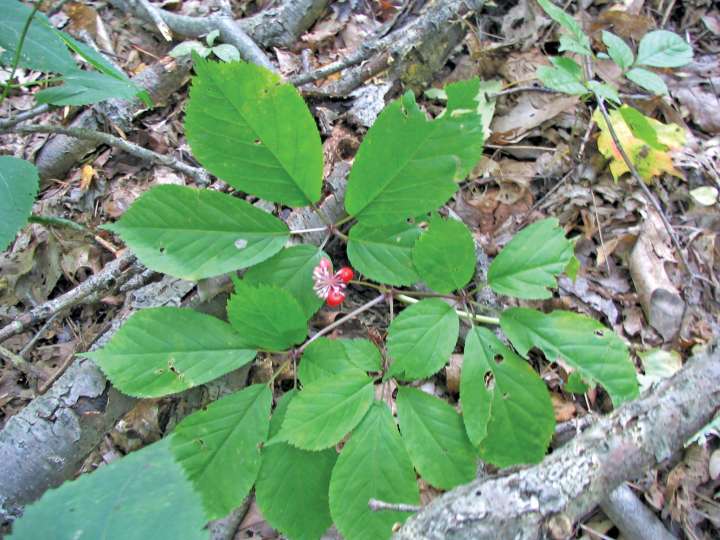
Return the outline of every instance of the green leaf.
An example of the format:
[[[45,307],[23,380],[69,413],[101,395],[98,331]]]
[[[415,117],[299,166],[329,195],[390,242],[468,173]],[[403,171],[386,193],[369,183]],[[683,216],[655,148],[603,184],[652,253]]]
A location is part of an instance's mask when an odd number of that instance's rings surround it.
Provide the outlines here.
[[[129,80],[123,80],[97,72],[87,71],[74,71],[63,76],[63,84],[42,90],[36,94],[37,103],[46,103],[61,106],[70,105],[75,106],[91,104],[113,98],[129,100],[135,97],[141,90]]]
[[[337,460],[337,453],[334,448],[318,452],[311,452],[299,449],[285,443],[279,443],[262,448],[262,462],[255,489],[256,501],[263,515],[273,527],[294,540],[318,540],[332,523],[329,507],[328,494],[331,472]],[[276,409],[271,420],[271,435],[278,431],[283,421],[287,407],[297,392],[292,391],[285,394]]]
[[[186,116],[186,134],[194,155],[209,171],[238,189],[274,202],[295,206],[304,206],[318,201],[321,195],[323,156],[319,134],[314,120],[298,91],[291,85],[283,82],[279,75],[257,65],[239,62],[227,63],[215,63],[197,58],[195,64],[196,75],[193,80]]]
[[[65,73],[77,70],[75,62],[67,49],[54,33],[46,16],[40,12],[36,12],[25,38],[19,58],[19,66],[39,71],[48,72]],[[22,31],[32,12],[31,8],[15,0],[2,0],[2,17],[0,17],[0,64],[7,66],[12,66]]]
[[[435,209],[447,201],[457,190],[456,181],[462,180],[481,157],[484,137],[481,116],[473,109],[464,109],[465,102],[455,103],[451,85],[446,88],[448,95],[448,111],[434,120],[428,120],[426,115],[417,105],[411,92],[388,105],[368,132],[358,151],[349,177],[345,206],[348,213],[364,223],[379,224],[396,223]]]
[[[379,351],[370,341],[363,339],[356,339],[352,340],[342,339],[335,340],[322,337],[312,342],[304,351],[298,370],[298,376],[303,385],[307,385],[326,377],[349,371],[381,371],[381,357]]]
[[[358,370],[349,370],[333,376],[315,381],[306,385],[295,399],[290,404],[281,430],[276,439],[293,445],[304,450],[320,450],[331,447],[337,443],[361,421],[373,401],[374,390],[373,379]]]
[[[592,52],[583,42],[579,41],[571,36],[567,35],[561,35],[559,40],[560,44],[559,48],[559,52],[570,52],[579,54],[585,56],[592,56]]]
[[[607,47],[608,56],[623,70],[627,69],[633,64],[634,56],[631,48],[626,44],[622,38],[610,32],[603,30],[602,35],[603,42]]]
[[[540,462],[544,456],[554,431],[555,421],[551,400],[545,384],[529,365],[509,349],[493,334],[485,328],[475,327],[467,334],[460,383],[460,396],[465,424],[470,440],[477,446],[482,459],[499,467]]]
[[[574,59],[567,57],[554,56],[549,58],[551,63],[556,67],[565,71],[569,74],[576,80],[582,82],[583,76],[582,68]]]
[[[158,307],[138,311],[116,332],[107,345],[101,349],[80,355],[93,359],[100,367],[116,388],[126,394],[138,397],[157,397],[182,391],[215,379],[246,364],[255,357],[255,350],[249,350],[241,336],[234,331],[230,325],[214,317],[188,309],[171,307]]]
[[[442,400],[411,387],[399,387],[397,399],[398,419],[403,439],[414,466],[423,478],[436,488],[447,489],[472,481],[476,475],[476,453],[467,436],[461,415],[452,407]]]
[[[663,79],[657,74],[651,71],[641,68],[634,68],[625,73],[626,77],[642,88],[647,90],[657,95],[668,95],[669,91]]]
[[[393,224],[376,227],[358,223],[349,231],[349,240],[347,244],[347,255],[353,267],[365,276],[378,282],[396,286],[407,286],[415,283],[420,280],[412,263],[412,250],[415,243],[420,234],[419,228],[414,224],[402,223]]]
[[[575,21],[573,17],[547,0],[538,0],[539,4],[550,17],[564,28],[569,31],[576,45],[576,49],[560,49],[563,50],[572,50],[581,54],[591,55],[590,44],[589,38],[583,31],[579,24]]]
[[[251,285],[272,285],[286,290],[291,293],[300,304],[307,320],[323,305],[323,300],[314,292],[313,271],[322,257],[328,257],[323,251],[314,246],[307,244],[303,244],[284,249],[269,259],[249,269],[243,276],[244,281]]]
[[[459,318],[454,309],[440,299],[425,299],[403,310],[398,317],[394,319],[388,330],[387,349],[389,356],[394,360],[389,374],[403,380],[412,380],[426,378],[439,371],[448,360],[456,345],[459,329]]]
[[[617,104],[621,103],[620,97],[616,89],[608,84],[602,83],[592,80],[587,83],[589,89],[597,96],[601,97],[607,101],[610,101]]]
[[[208,534],[204,527],[207,520],[203,514],[200,500],[170,452],[168,439],[163,439],[97,470],[45,493],[40,500],[26,507],[23,516],[13,523],[12,540],[35,540],[42,539],[65,540],[145,540],[149,538],[160,540],[206,540]]]
[[[617,110],[631,131],[632,135],[640,139],[654,149],[664,152],[668,150],[668,146],[660,142],[658,138],[658,129],[651,123],[650,119],[641,112],[629,106],[622,106]]]
[[[154,270],[185,279],[196,280],[218,275],[256,264],[269,258],[280,250],[289,237],[287,226],[274,216],[254,207],[245,201],[222,193],[173,185],[161,185],[153,188],[136,200],[119,221],[105,228],[117,233],[136,254],[143,264]]]
[[[20,229],[26,224],[38,191],[39,177],[36,167],[27,161],[10,156],[0,156],[0,217],[0,251],[5,250]]]
[[[403,522],[409,517],[408,513],[393,511],[373,512],[368,506],[369,499],[375,499],[390,503],[419,504],[419,495],[414,470],[387,404],[377,401],[372,404],[366,416],[343,449],[332,473],[329,492],[331,514],[338,529],[346,540],[385,540],[391,537],[394,524]]]
[[[589,387],[583,380],[577,371],[573,371],[568,377],[568,381],[564,384],[563,389],[567,392],[578,394],[583,394],[588,391]]]
[[[556,67],[540,66],[537,70],[536,75],[541,82],[549,88],[565,93],[573,95],[582,95],[588,93],[588,89],[570,73],[564,69]]]
[[[242,503],[256,479],[261,465],[260,444],[268,438],[272,392],[266,384],[257,384],[217,400],[205,409],[196,412],[182,420],[175,429],[172,436],[172,449],[176,459],[182,466],[195,489],[201,496],[206,515],[209,520],[222,518]]]
[[[625,401],[633,399],[638,396],[638,386],[635,369],[629,357],[626,345],[617,335],[598,322],[586,316],[566,311],[556,311],[546,314],[534,310],[522,308],[511,308],[502,313],[500,320],[502,329],[522,356],[526,356],[531,348],[536,347],[542,350],[549,361],[561,360],[579,371],[580,375],[590,382],[604,386],[616,407]]]
[[[222,44],[220,45],[214,46],[211,50],[215,56],[224,62],[239,62],[241,59],[240,54],[238,50],[234,45],[228,44]]]
[[[664,30],[657,30],[648,33],[641,39],[637,56],[636,65],[642,65],[665,68],[680,67],[685,65],[691,62],[693,57],[692,47],[677,34]]]
[[[469,230],[462,222],[450,219],[446,220],[436,217],[429,221],[428,231],[424,232],[415,245],[413,251],[413,261],[420,277],[431,289],[444,294],[463,288],[470,280],[475,273],[476,259],[474,240]]]
[[[235,293],[230,297],[227,307],[228,320],[245,341],[254,348],[281,351],[301,342],[307,337],[307,319],[299,303],[288,291],[275,286],[261,285],[254,287],[238,279],[235,283]]]
[[[556,218],[548,218],[534,223],[522,230],[511,240],[491,263],[488,274],[489,285],[497,293],[528,299],[540,299],[552,297],[548,288],[557,286],[555,277],[563,272],[573,257],[574,247],[572,241],[567,239]]]

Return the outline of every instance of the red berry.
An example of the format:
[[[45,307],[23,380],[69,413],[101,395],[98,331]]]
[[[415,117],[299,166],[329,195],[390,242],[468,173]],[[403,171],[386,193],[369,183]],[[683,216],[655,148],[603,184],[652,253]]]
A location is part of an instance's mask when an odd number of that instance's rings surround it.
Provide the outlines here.
[[[326,301],[327,305],[331,307],[336,307],[340,305],[345,299],[345,295],[343,292],[335,290],[331,290],[328,295]]]
[[[353,278],[354,274],[353,270],[349,267],[341,267],[335,275],[345,283],[349,283]]]

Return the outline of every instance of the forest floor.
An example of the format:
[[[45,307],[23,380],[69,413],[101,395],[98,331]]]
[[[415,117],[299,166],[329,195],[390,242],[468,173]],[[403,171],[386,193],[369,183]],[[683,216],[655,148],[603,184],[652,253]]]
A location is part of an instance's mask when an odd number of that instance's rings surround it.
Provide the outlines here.
[[[679,369],[693,351],[720,336],[720,215],[717,198],[720,179],[720,11],[714,2],[699,0],[582,1],[579,19],[595,43],[601,43],[601,31],[608,30],[635,44],[650,29],[664,28],[678,32],[693,44],[694,60],[690,65],[661,73],[671,93],[665,99],[641,93],[608,62],[597,64],[599,78],[617,85],[626,102],[652,118],[682,126],[687,142],[673,157],[678,175],[664,174],[649,184],[683,250],[677,251],[661,218],[630,174],[614,180],[597,145],[598,128],[592,121],[594,104],[575,96],[539,91],[535,73],[558,49],[558,29],[533,1],[488,3],[480,16],[465,18],[466,35],[444,64],[434,72],[425,90],[472,77],[498,81],[504,90],[498,97],[483,158],[445,210],[462,218],[490,259],[524,226],[545,217],[555,217],[575,243],[581,269],[576,279],[561,278],[556,296],[533,306],[578,311],[605,323],[629,344],[643,389]],[[44,179],[33,214],[62,217],[83,226],[78,228],[32,224],[24,228],[9,249],[0,255],[0,326],[78,286],[125,252],[118,238],[98,227],[118,219],[137,197],[156,184],[197,185],[193,179],[169,167],[152,164],[110,146],[98,146],[59,175]],[[31,325],[1,344],[21,356],[33,367],[21,370],[5,358],[0,366],[0,428],[56,380],[80,352],[87,351],[106,330],[129,312],[128,293],[110,289]],[[710,430],[630,487],[678,537],[701,539],[720,538],[720,433]],[[332,2],[318,21],[293,44],[265,51],[282,74],[289,78],[345,58],[363,45],[417,17],[423,1],[351,0]],[[348,168],[363,136],[385,104],[415,82],[380,71],[341,95],[333,95],[345,80],[342,71],[300,88],[320,125],[326,157],[326,177]],[[153,25],[104,2],[66,3],[51,22],[80,37],[89,35],[103,50],[113,50],[115,61],[131,76],[162,60],[181,38],[166,42]],[[161,438],[174,425],[180,404],[170,399],[140,401],[85,460],[80,472],[87,472]],[[194,164],[182,127],[189,78],[162,103],[134,115],[130,127],[108,126],[109,132],[161,154]],[[576,396],[562,391],[562,365],[548,364],[542,374],[550,389],[558,423],[611,410],[608,396],[599,390]],[[0,153],[34,160],[52,135],[12,132],[0,136]],[[619,532],[599,508],[576,528],[576,538],[619,538]],[[33,85],[12,92],[0,107],[0,119],[34,108]],[[234,538],[276,537],[252,504]],[[69,124],[81,111],[65,106],[34,117],[25,124]],[[343,330],[345,336],[367,336],[367,327],[385,328],[388,314],[371,311],[368,319]],[[208,1],[170,1],[163,8],[200,17],[211,12]],[[428,384],[450,394],[457,393],[457,371],[452,360],[445,371]],[[264,2],[232,2],[233,15],[238,19],[262,11]],[[248,375],[252,381],[266,381],[274,359],[259,358]],[[314,320],[316,329],[330,324],[341,312],[324,307]],[[432,92],[419,92],[418,99],[431,114],[440,110]],[[19,70],[21,84],[38,80],[40,73]],[[665,303],[655,305],[647,291],[665,290]],[[192,293],[192,283],[171,292],[181,300]],[[211,298],[215,282],[200,285]],[[346,311],[365,300],[349,298]],[[437,495],[428,488],[426,499]]]

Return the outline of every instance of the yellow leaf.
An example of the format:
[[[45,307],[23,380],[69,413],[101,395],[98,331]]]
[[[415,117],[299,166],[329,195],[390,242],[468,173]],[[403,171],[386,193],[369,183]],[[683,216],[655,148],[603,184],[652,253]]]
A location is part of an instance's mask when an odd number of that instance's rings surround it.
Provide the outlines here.
[[[682,178],[683,174],[674,167],[670,152],[681,148],[686,142],[684,129],[676,124],[665,124],[646,116],[630,107],[624,105],[610,112],[610,120],[623,148],[640,175],[646,183],[650,183],[653,178],[665,172]],[[610,160],[610,171],[616,181],[629,170],[611,136],[601,112],[597,109],[592,118],[599,126],[601,133],[598,139],[598,147],[601,153]],[[626,120],[629,115],[639,120],[641,125],[630,126]]]
[[[82,165],[81,176],[80,189],[84,191],[89,188],[96,173],[95,169],[89,164]]]

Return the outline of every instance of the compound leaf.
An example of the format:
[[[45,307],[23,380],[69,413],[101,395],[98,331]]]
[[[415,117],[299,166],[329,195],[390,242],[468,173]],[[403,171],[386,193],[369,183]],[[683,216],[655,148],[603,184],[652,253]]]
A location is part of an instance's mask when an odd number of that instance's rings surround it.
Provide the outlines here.
[[[242,62],[222,63],[209,62],[198,57],[195,62],[196,75],[193,80],[186,116],[186,134],[194,156],[211,172],[238,189],[271,201],[293,206],[304,206],[318,201],[321,195],[323,156],[319,134],[314,120],[302,98],[295,87],[282,81],[279,75],[257,65]]]
[[[317,296],[313,288],[313,270],[322,257],[328,258],[323,251],[314,246],[307,244],[303,244],[283,249],[269,259],[248,269],[243,277],[244,281],[251,285],[273,285],[284,289],[291,293],[298,301],[308,319],[322,306],[323,300]]]
[[[350,230],[347,248],[347,254],[353,267],[369,278],[382,283],[397,286],[406,286],[416,283],[419,279],[412,260],[412,249],[421,232],[416,225],[403,222],[381,226],[369,226],[359,222]]]
[[[580,26],[573,17],[560,8],[552,4],[550,0],[538,0],[538,2],[545,12],[557,23],[570,32],[573,43],[571,47],[560,48],[563,50],[570,50],[588,56],[592,55],[589,37],[585,34]],[[561,38],[561,45],[564,43]]]
[[[538,462],[542,460],[554,431],[555,422],[552,404],[545,384],[527,363],[510,350],[493,334],[485,328],[475,327],[467,335],[461,372],[460,393],[464,421],[470,440],[477,446],[482,459],[499,467]]]
[[[27,222],[28,217],[31,213],[39,185],[39,177],[36,167],[27,161],[10,156],[0,156],[0,217],[0,251],[4,250],[14,238],[16,234]]]
[[[235,292],[228,301],[227,310],[229,322],[252,348],[265,349],[276,351],[284,350],[304,340],[307,335],[307,319],[298,301],[287,291],[278,287],[266,285],[252,286],[241,280],[235,280]]]
[[[641,68],[634,68],[625,73],[626,77],[642,88],[647,90],[657,95],[668,95],[668,89],[663,79],[657,74],[651,71]]]
[[[262,462],[255,489],[256,501],[263,515],[273,527],[294,540],[318,540],[332,523],[329,507],[328,494],[331,472],[337,460],[337,452],[332,448],[317,452],[301,450],[286,443],[278,443],[262,448]],[[298,393],[294,390],[285,394],[276,408],[270,423],[271,436],[278,432],[283,422],[288,404]]]
[[[419,390],[408,387],[399,387],[397,399],[398,419],[403,439],[414,466],[423,478],[436,488],[447,489],[472,481],[476,475],[476,453],[467,436],[462,418],[455,409],[444,401]]]
[[[502,329],[522,356],[526,356],[531,348],[536,347],[542,350],[549,361],[560,360],[575,368],[585,380],[602,385],[607,391],[616,407],[625,401],[633,399],[638,396],[638,385],[635,369],[630,359],[626,345],[616,334],[598,322],[586,316],[566,311],[556,311],[546,314],[531,309],[521,308],[512,308],[503,312],[500,319]]]
[[[119,234],[143,263],[151,269],[185,279],[196,280],[221,274],[256,264],[272,256],[282,248],[289,235],[287,226],[274,216],[254,207],[245,201],[225,194],[209,190],[201,190],[175,185],[161,185],[153,188],[139,198],[116,223],[104,227]]]
[[[603,42],[607,47],[607,52],[611,59],[623,70],[627,69],[633,64],[634,58],[632,50],[625,42],[622,38],[608,31],[602,31],[602,38]]]
[[[332,472],[329,495],[331,514],[338,529],[347,540],[385,540],[391,537],[395,523],[401,523],[409,517],[408,513],[393,511],[373,512],[368,505],[369,499],[375,499],[391,503],[419,504],[419,493],[413,467],[389,409],[385,403],[375,401],[361,424],[356,428],[350,440],[344,447]]]
[[[474,240],[469,230],[462,222],[450,219],[446,220],[435,216],[429,223],[428,229],[417,241],[413,250],[413,260],[420,278],[433,290],[445,294],[464,287],[470,280],[475,272],[476,260]]]
[[[488,274],[489,285],[495,292],[526,299],[538,299],[549,298],[551,294],[548,288],[557,286],[555,277],[563,272],[573,257],[574,245],[566,237],[556,218],[548,218],[532,224],[521,231],[511,240],[491,263]]]
[[[69,72],[62,77],[63,84],[42,90],[36,94],[37,103],[46,103],[61,106],[69,105],[76,106],[91,104],[113,98],[129,100],[133,98],[142,90],[129,80],[124,80],[98,72],[77,70],[73,72]]]
[[[243,339],[226,323],[211,316],[188,309],[169,307],[159,307],[140,310],[127,320],[104,348],[81,355],[95,360],[114,386],[124,393],[137,397],[157,397],[182,391],[215,379],[246,364],[255,357],[255,350],[249,350]]]
[[[541,66],[537,69],[536,74],[539,80],[547,87],[561,92],[573,95],[582,95],[588,93],[588,89],[571,73],[564,69],[559,67]]]
[[[210,404],[206,409],[195,412],[181,421],[172,434],[172,449],[177,461],[181,464],[192,484],[200,495],[209,520],[221,518],[240,505],[255,481],[261,464],[260,444],[268,438],[272,393],[266,384],[255,384],[241,391],[224,397]]]
[[[169,439],[163,439],[99,469],[46,492],[40,500],[26,507],[23,516],[14,522],[12,540],[52,539],[57,540],[145,540],[149,538],[161,540],[174,540],[180,538],[191,540],[206,540],[208,534],[204,527],[207,520],[203,514],[200,499],[183,473],[181,466],[175,462],[169,447]]]
[[[389,356],[394,360],[389,373],[402,380],[412,380],[426,378],[439,371],[449,358],[455,346],[459,330],[459,318],[454,309],[440,299],[424,299],[402,311],[398,317],[393,320],[388,331],[387,348]]]
[[[373,400],[374,391],[373,380],[362,372],[356,369],[342,372],[332,376],[314,381],[306,385],[296,398],[290,404],[277,440],[285,441],[303,450],[321,450],[335,445],[362,420]]]
[[[303,353],[298,372],[298,376],[303,385],[310,384],[318,380],[346,371],[379,371],[381,367],[381,357],[379,351],[370,341],[363,339],[339,339],[335,340],[322,337],[310,343]]]
[[[396,223],[435,209],[447,201],[457,189],[456,181],[462,180],[481,157],[484,137],[481,116],[475,108],[467,110],[466,93],[451,90],[455,85],[476,87],[476,93],[480,92],[479,81],[476,79],[453,84],[447,88],[448,106],[446,113],[431,121],[418,106],[411,91],[388,105],[368,132],[358,151],[348,182],[345,204],[347,212],[362,222],[376,224]]]
[[[662,29],[646,33],[640,41],[636,64],[664,68],[680,67],[686,65],[692,61],[693,55],[692,47],[679,35]]]

